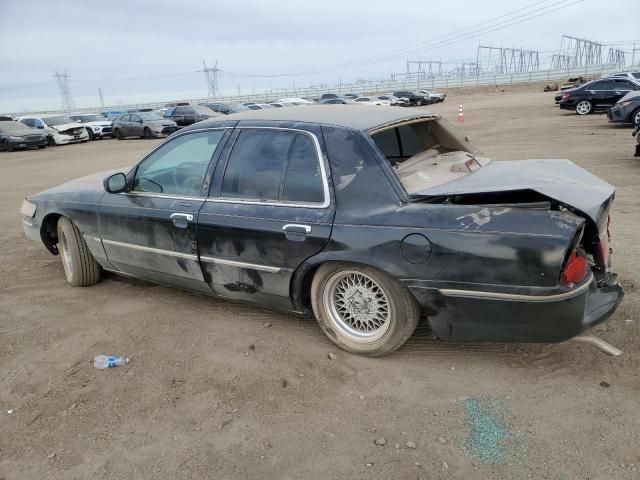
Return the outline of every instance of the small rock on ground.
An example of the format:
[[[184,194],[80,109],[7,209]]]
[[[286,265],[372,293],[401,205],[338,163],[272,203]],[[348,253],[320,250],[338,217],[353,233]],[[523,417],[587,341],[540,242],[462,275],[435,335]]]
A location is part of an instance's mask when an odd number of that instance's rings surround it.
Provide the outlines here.
[[[440,436],[439,438],[438,436],[438,442],[442,444],[445,444],[447,441],[445,437]]]
[[[52,459],[55,458],[56,454],[57,453],[54,452],[50,453],[47,457],[48,459]]]
[[[416,449],[416,444],[414,442],[410,441],[409,440],[406,444],[407,447],[411,449]]]
[[[382,438],[376,439],[374,443],[379,446],[383,446],[386,445],[387,442],[385,437],[380,437]]]
[[[328,355],[328,358],[332,360],[334,360],[338,357],[333,353],[331,351]]]

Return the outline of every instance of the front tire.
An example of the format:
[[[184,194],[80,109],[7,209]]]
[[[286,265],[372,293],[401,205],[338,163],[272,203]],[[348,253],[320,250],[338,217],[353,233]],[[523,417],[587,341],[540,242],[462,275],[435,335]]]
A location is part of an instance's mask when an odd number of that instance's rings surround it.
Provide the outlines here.
[[[120,130],[121,129],[118,129],[114,130],[114,135],[117,140],[122,140],[125,138]]]
[[[576,106],[575,110],[578,115],[586,115],[591,113],[593,109],[593,106],[591,102],[587,100],[580,100],[576,105]]]
[[[419,100],[416,100],[415,105],[419,107],[423,105],[423,101],[421,99],[417,99]]]
[[[638,108],[630,115],[631,122],[634,127],[640,125],[640,108]]]
[[[93,132],[90,128],[86,128],[87,134],[88,132],[89,140],[93,141],[94,139],[95,141],[95,136]]]
[[[153,138],[153,135],[151,131],[147,126],[144,130],[143,135],[143,136],[145,139],[149,139]]]
[[[368,266],[334,262],[322,265],[314,276],[311,288],[311,299],[313,311],[322,330],[337,346],[351,353],[374,357],[387,355],[403,345],[416,329],[420,315],[419,305],[408,289],[386,274]]]
[[[60,217],[57,224],[58,244],[58,249],[61,256],[67,282],[74,287],[85,287],[93,285],[100,280],[101,272],[101,268],[89,250],[85,241],[79,229],[66,217]]]

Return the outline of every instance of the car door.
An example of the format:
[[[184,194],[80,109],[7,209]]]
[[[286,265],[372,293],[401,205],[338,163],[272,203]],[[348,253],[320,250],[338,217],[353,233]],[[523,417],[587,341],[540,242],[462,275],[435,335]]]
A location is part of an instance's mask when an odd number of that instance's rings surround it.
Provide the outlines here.
[[[320,129],[303,130],[263,127],[237,127],[216,168],[210,195],[201,210],[198,219],[198,247],[205,278],[214,292],[227,297],[270,304],[285,309],[293,309],[290,295],[290,284],[293,273],[304,260],[322,250],[329,240],[335,209],[328,183],[328,167],[322,151]]]
[[[122,115],[118,120],[118,126],[122,135],[126,137],[130,135],[130,130],[129,123],[130,115]]]
[[[143,124],[142,119],[139,115],[135,114],[131,114],[128,125],[129,131],[128,135],[133,136],[143,136]]]
[[[611,100],[613,96],[613,91],[614,85],[612,80],[602,80],[594,83],[586,89],[587,98],[591,101],[594,107],[599,109],[607,107],[611,105]]]
[[[162,144],[152,152],[127,175],[129,187],[126,192],[116,194],[104,193],[99,209],[99,221],[101,240],[109,261],[117,271],[152,281],[192,289],[210,291],[204,280],[197,253],[196,236],[197,215],[204,202],[204,190],[208,191],[209,164],[219,145],[224,144],[226,129],[209,129],[204,131],[190,132],[180,135]]]
[[[610,106],[612,106],[616,103],[623,97],[631,91],[640,89],[638,86],[625,79],[614,79],[613,92],[611,100]]]

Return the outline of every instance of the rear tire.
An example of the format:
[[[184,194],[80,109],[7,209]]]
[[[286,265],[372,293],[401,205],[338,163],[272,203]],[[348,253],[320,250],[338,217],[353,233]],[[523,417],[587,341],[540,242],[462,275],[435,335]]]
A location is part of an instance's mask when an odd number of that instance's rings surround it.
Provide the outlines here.
[[[576,106],[575,110],[578,115],[586,115],[591,113],[593,109],[593,106],[591,102],[587,100],[580,100],[576,105]]]
[[[101,268],[89,250],[85,241],[79,229],[66,217],[60,217],[57,224],[58,244],[58,249],[61,256],[67,282],[74,287],[85,287],[93,285],[100,280],[101,272]]]
[[[8,152],[12,152],[14,149],[10,142],[8,140],[4,140],[2,144],[2,148],[3,150]]]
[[[313,311],[321,329],[337,346],[351,353],[374,357],[386,355],[403,345],[416,329],[420,315],[420,309],[416,300],[406,287],[384,273],[371,267],[346,263],[333,262],[322,265],[314,275],[311,288],[311,300]]]

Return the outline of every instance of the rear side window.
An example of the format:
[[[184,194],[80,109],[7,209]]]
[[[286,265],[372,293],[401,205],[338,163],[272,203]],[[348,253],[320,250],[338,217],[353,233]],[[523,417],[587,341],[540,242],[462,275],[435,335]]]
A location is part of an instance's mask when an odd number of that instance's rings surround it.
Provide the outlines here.
[[[295,203],[321,203],[323,199],[323,183],[319,160],[314,143],[308,135],[287,131],[246,129],[240,132],[229,158],[222,183],[221,196],[248,200]]]

